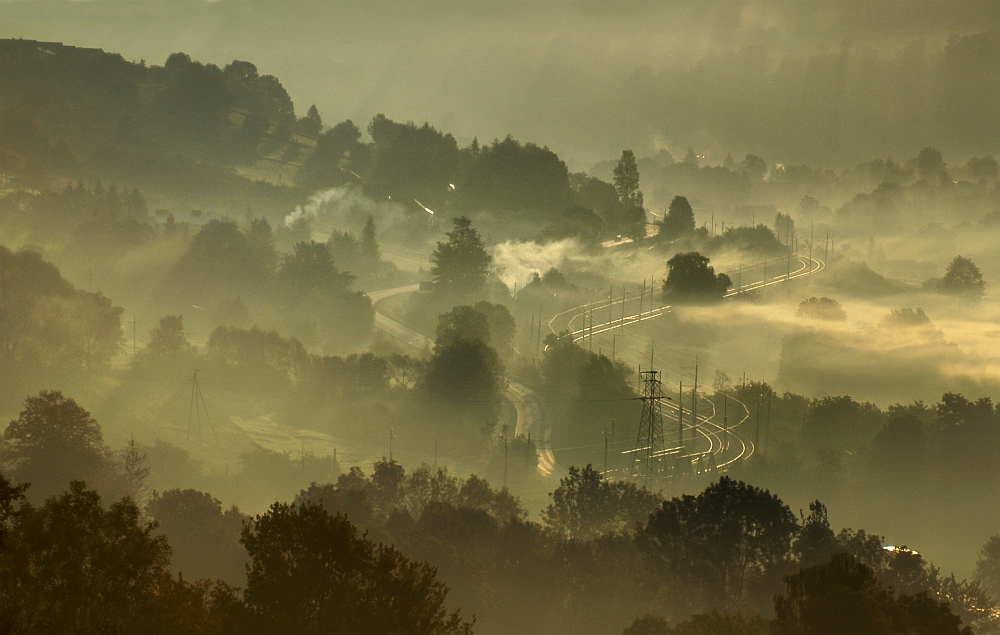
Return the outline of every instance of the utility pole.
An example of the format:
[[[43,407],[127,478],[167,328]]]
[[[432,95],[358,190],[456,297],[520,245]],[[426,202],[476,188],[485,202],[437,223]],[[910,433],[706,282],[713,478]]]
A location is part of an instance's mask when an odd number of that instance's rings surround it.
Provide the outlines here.
[[[642,289],[641,287],[639,302],[638,317],[637,321],[641,323],[643,298],[645,290],[645,280],[643,279]]]
[[[603,474],[605,478],[607,478],[608,468],[608,445],[609,441],[608,436],[608,429],[606,425],[603,433],[604,439],[604,465]]]
[[[589,311],[590,324],[589,329],[589,352],[592,353],[593,343],[593,308],[591,307]]]
[[[616,423],[615,419],[612,419],[611,426],[611,444],[613,445],[615,441],[615,427]],[[615,466],[615,467],[617,471],[617,466],[619,463],[616,459]]]
[[[531,313],[531,320],[529,330],[528,346],[530,347],[530,343],[534,340],[534,313]]]
[[[696,426],[698,425],[697,410],[697,397],[698,375],[698,358],[696,357],[695,371],[694,376],[694,387],[692,393],[692,424]]]
[[[613,321],[613,304],[614,300],[613,289],[613,285],[611,285],[609,289],[609,318],[608,322],[609,328]]]
[[[190,439],[193,424],[196,425],[199,442],[200,444],[202,431],[201,418],[201,412],[204,411],[205,417],[213,433],[214,440],[218,443],[218,439],[216,431],[211,421],[208,411],[200,386],[198,375],[199,371],[194,369],[192,380],[192,390],[189,411],[189,418],[187,434],[187,439]]]
[[[726,465],[728,446],[729,441],[728,438],[728,400],[726,395],[724,395],[724,437],[722,450],[723,452],[723,465]]]
[[[789,217],[789,222],[786,226],[786,241],[788,249],[787,256],[787,262],[786,281],[790,279],[790,263],[792,252],[792,243],[790,235],[791,223]]]
[[[625,320],[626,308],[626,290],[623,284],[622,297],[622,309],[621,330],[623,334]]]
[[[542,308],[540,305],[537,336],[535,357],[537,358],[540,353],[541,334],[542,318]]]
[[[393,428],[390,428],[389,435],[389,461],[393,463],[393,439],[394,433]]]
[[[508,464],[508,425],[504,423],[503,429],[504,457],[503,488],[507,488]]]
[[[613,334],[612,359],[613,363],[615,360],[615,356],[616,340],[617,334]]]
[[[438,442],[436,439],[434,442],[434,453],[433,468],[433,472],[436,476],[437,472],[438,454]]]
[[[682,452],[684,446],[683,413],[683,384],[681,380],[679,383],[678,414],[678,424],[679,428],[678,445],[681,449]]]
[[[767,410],[767,414],[765,434],[765,447],[769,448],[769,437],[771,418],[771,403],[772,393],[768,393]]]
[[[761,396],[762,395],[758,394],[758,398],[756,412],[756,421],[755,438],[754,442],[755,448],[759,450],[760,422]]]
[[[811,226],[809,246],[809,251],[810,269],[812,266],[812,253],[814,238],[814,222]]]
[[[137,324],[138,322],[134,313],[131,321],[133,328],[133,355],[135,355],[137,349],[137,345],[136,343],[137,339],[136,334],[137,336]]]

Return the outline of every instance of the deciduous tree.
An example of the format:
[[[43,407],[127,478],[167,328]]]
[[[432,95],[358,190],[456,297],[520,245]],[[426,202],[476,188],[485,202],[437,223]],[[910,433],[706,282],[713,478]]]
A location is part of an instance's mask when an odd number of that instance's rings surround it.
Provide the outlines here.
[[[256,621],[259,632],[304,635],[324,634],[389,633],[404,635],[433,635],[472,634],[471,623],[462,620],[458,613],[449,613],[443,603],[448,590],[436,577],[436,570],[428,564],[412,562],[390,545],[377,545],[363,536],[342,516],[331,514],[319,506],[275,503],[266,513],[255,518],[243,531],[242,542],[251,558],[244,598]]]
[[[590,465],[581,469],[570,465],[568,476],[561,479],[559,487],[549,495],[553,500],[542,513],[545,523],[563,535],[580,540],[589,540],[599,536],[618,533],[632,529],[637,525],[646,521],[662,499],[652,492],[629,481],[608,481]]]
[[[710,259],[697,252],[675,254],[667,263],[668,269],[662,288],[664,299],[669,302],[686,302],[691,303],[719,301],[732,285],[731,279],[724,273],[716,274],[714,268],[709,265]]]
[[[109,450],[104,444],[100,427],[88,411],[58,391],[44,391],[25,400],[24,409],[16,420],[11,421],[3,435],[2,455],[4,462],[11,466],[10,472],[15,479],[32,484],[31,492],[36,499],[64,490],[73,479],[102,480],[108,467]]]

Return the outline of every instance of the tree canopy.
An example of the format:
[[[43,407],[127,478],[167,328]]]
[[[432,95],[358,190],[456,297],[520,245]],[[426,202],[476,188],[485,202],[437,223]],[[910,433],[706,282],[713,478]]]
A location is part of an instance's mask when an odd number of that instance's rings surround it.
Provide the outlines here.
[[[946,293],[978,299],[982,297],[985,291],[986,284],[980,270],[970,258],[957,255],[949,264],[945,274],[938,284],[940,290]]]
[[[37,396],[27,398],[17,419],[10,422],[3,434],[0,457],[10,468],[15,479],[33,484],[31,493],[36,500],[66,489],[71,480],[86,478],[96,481],[105,481],[109,450],[104,444],[101,428],[90,414],[73,399],[65,397],[59,391],[43,391]]]
[[[732,285],[731,279],[724,273],[716,274],[714,268],[709,264],[710,259],[697,252],[688,252],[675,254],[667,263],[668,270],[662,288],[665,301],[671,302],[688,303],[708,302],[720,300]]]
[[[265,514],[258,516],[244,528],[241,541],[251,558],[245,594],[247,607],[261,632],[296,634],[350,634],[364,632],[397,633],[404,635],[433,635],[472,634],[471,623],[464,621],[457,612],[449,613],[444,605],[447,588],[436,577],[436,570],[428,564],[411,561],[394,547],[376,544],[358,533],[356,528],[342,516],[331,514],[318,505],[275,503]]]
[[[478,231],[472,227],[472,222],[467,216],[452,218],[453,228],[448,234],[448,242],[438,242],[435,250],[431,257],[435,293],[449,297],[466,298],[475,296],[483,290],[492,264],[492,258],[487,251]]]
[[[552,501],[542,513],[542,517],[549,526],[564,535],[583,540],[630,530],[645,522],[662,499],[656,494],[632,482],[623,480],[611,481],[605,480],[590,464],[581,469],[570,465],[568,476],[560,479],[559,487],[550,494]]]
[[[692,207],[686,198],[678,195],[673,198],[667,211],[667,213],[661,221],[660,233],[664,239],[673,239],[693,232],[695,228],[695,221]]]

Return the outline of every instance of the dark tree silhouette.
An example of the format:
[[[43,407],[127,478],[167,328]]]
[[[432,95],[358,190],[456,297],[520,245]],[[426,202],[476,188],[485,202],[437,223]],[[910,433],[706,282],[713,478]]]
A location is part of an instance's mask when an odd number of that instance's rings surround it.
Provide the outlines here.
[[[620,159],[613,172],[613,182],[620,201],[624,205],[628,207],[643,207],[643,195],[639,188],[640,176],[636,160],[632,150],[624,150]]]
[[[27,484],[16,485],[9,480],[0,472],[0,553],[6,548],[7,535],[10,530],[9,524],[16,514],[15,504],[23,500],[24,493],[28,486]]]
[[[312,137],[316,137],[322,132],[323,128],[322,118],[315,105],[311,105],[308,110],[306,116],[299,119],[296,123],[296,127],[301,134]]]
[[[364,537],[342,516],[331,514],[319,506],[276,503],[246,526],[241,540],[251,557],[244,599],[257,624],[257,632],[308,635],[318,634],[393,633],[404,635],[433,635],[472,634],[471,624],[462,620],[457,613],[448,613],[443,603],[448,590],[436,577],[436,570],[428,564],[412,562],[393,547],[376,544]]]
[[[298,293],[344,291],[352,284],[354,278],[350,273],[340,272],[335,266],[327,244],[314,241],[303,241],[294,245],[293,252],[284,256],[279,273],[279,280],[290,289]]]
[[[673,239],[693,232],[695,228],[695,221],[692,207],[686,198],[682,196],[675,196],[671,202],[667,212],[661,222],[660,236],[665,239]]]
[[[751,182],[761,182],[767,173],[768,167],[766,161],[759,156],[752,154],[747,154],[739,166],[741,171]]]
[[[576,539],[587,540],[632,529],[638,524],[647,520],[650,514],[662,500],[660,496],[629,481],[606,481],[590,464],[582,469],[571,466],[567,477],[560,479],[560,486],[550,494],[552,501],[541,514],[546,523],[561,534]]]
[[[949,265],[944,276],[940,279],[939,288],[944,292],[956,295],[961,295],[976,299],[982,298],[986,285],[980,270],[971,259],[961,256],[956,256]]]
[[[375,222],[373,216],[368,216],[362,232],[360,248],[361,254],[363,261],[364,270],[358,273],[369,276],[377,273],[379,265],[381,261],[381,253],[380,246],[377,240]]]
[[[917,164],[918,170],[921,179],[929,181],[937,181],[942,178],[945,172],[945,163],[941,152],[935,148],[931,147],[926,147],[918,153]]]
[[[457,306],[447,313],[440,315],[438,321],[436,343],[436,348],[444,348],[460,340],[480,340],[495,348],[499,352],[505,353],[509,350],[516,331],[515,322],[509,311],[504,305],[481,301],[472,306]]]
[[[664,299],[669,302],[687,303],[710,302],[720,300],[732,285],[729,276],[723,273],[716,275],[714,268],[709,265],[710,259],[697,252],[677,253],[668,262],[668,272],[662,287]]]
[[[19,481],[32,484],[31,494],[37,499],[64,490],[72,480],[81,479],[101,481],[108,466],[109,449],[104,445],[100,427],[88,411],[57,391],[44,391],[25,400],[24,409],[16,420],[11,421],[3,435],[2,454],[3,461],[11,466],[11,475]]]
[[[296,181],[301,185],[314,189],[326,188],[358,181],[349,171],[362,172],[370,154],[369,147],[360,142],[362,133],[351,120],[344,120],[318,136],[315,150],[310,154],[296,174]]]
[[[1000,535],[992,535],[983,546],[978,555],[974,577],[993,598],[1000,597]]]
[[[743,605],[751,594],[767,596],[769,583],[791,560],[791,546],[798,529],[794,515],[782,501],[767,491],[724,477],[696,496],[686,495],[666,501],[652,514],[644,531],[663,567],[674,575],[683,596],[695,606],[707,602],[714,606],[735,607]]]
[[[492,335],[489,321],[486,315],[471,306],[462,305],[455,307],[450,311],[438,317],[437,335],[435,343],[436,348],[443,349],[461,340],[473,341],[478,340],[488,344],[492,344]]]
[[[146,348],[147,353],[157,357],[163,357],[179,353],[187,353],[193,351],[193,347],[188,340],[186,336],[183,321],[183,316],[178,315],[174,316],[167,316],[160,318],[159,327],[150,330],[150,341]]]
[[[146,507],[147,513],[159,524],[157,535],[164,535],[174,550],[170,568],[182,574],[188,579],[220,579],[235,585],[242,585],[244,581],[245,565],[248,561],[247,554],[238,543],[246,516],[234,506],[224,512],[221,502],[209,494],[191,489],[184,490],[173,489],[162,493],[156,493]]]
[[[68,370],[93,369],[106,364],[120,349],[123,339],[121,325],[122,308],[113,306],[112,301],[102,294],[77,290],[63,278],[55,266],[43,260],[38,252],[30,251],[13,252],[0,245],[0,367],[6,371],[8,384],[16,385],[17,377],[36,369]]]
[[[623,631],[623,635],[770,635],[770,622],[760,614],[747,614],[714,610],[707,613],[694,615],[671,628],[667,620],[649,615],[634,620],[632,624]]]
[[[426,123],[419,127],[412,122],[403,124],[392,121],[380,113],[375,116],[368,126],[368,131],[373,141],[371,163],[365,175],[365,191],[391,196],[395,199],[408,202],[415,198],[433,207],[442,201],[449,191],[449,184],[454,182],[456,166],[459,160],[458,147],[453,135],[440,132]]]
[[[818,500],[809,503],[810,514],[802,518],[801,527],[793,547],[799,566],[806,567],[827,562],[833,554],[842,550],[830,525],[826,506]]]
[[[847,316],[839,302],[833,299],[824,297],[820,298],[812,297],[801,301],[796,311],[796,316],[812,319],[835,321],[847,321]]]
[[[569,172],[565,163],[550,149],[531,143],[522,144],[509,136],[502,140],[497,140],[475,152],[469,151],[472,157],[467,176],[459,186],[458,197],[469,209],[486,209],[518,213],[528,212],[541,213],[550,217],[572,205],[573,192],[570,187]]]
[[[464,216],[451,219],[455,227],[448,234],[448,243],[438,242],[435,250],[431,257],[435,293],[452,297],[471,297],[481,292],[485,285],[492,261],[478,232],[473,227],[470,219]]]
[[[813,566],[785,578],[787,592],[775,598],[775,618],[772,631],[777,635],[837,634],[852,635],[888,635],[892,633],[919,633],[929,635],[971,635],[971,629],[961,627],[961,619],[951,611],[947,603],[940,603],[924,594],[894,596],[893,592],[880,584],[872,570],[849,555],[841,553],[834,555],[828,563]]]
[[[14,633],[34,632],[38,627],[54,633],[149,632],[150,623],[162,622],[167,616],[160,612],[159,589],[170,581],[167,569],[170,550],[165,538],[153,535],[154,524],[145,522],[138,507],[128,498],[104,508],[98,494],[75,480],[67,492],[49,499],[40,507],[22,507],[11,528],[10,550],[0,556],[0,623],[6,618]]]
[[[506,383],[504,364],[494,349],[481,340],[458,339],[448,346],[435,351],[426,374],[422,380],[422,388],[432,404],[443,413],[457,414],[461,418],[478,424],[479,428],[485,432],[491,432],[500,412]]]

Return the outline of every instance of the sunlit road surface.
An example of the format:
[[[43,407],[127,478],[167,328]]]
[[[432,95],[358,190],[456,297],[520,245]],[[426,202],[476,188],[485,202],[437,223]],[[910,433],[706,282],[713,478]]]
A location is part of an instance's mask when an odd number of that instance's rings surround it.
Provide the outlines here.
[[[531,390],[522,385],[509,382],[506,396],[513,404],[517,413],[515,435],[530,436],[537,448],[539,472],[547,477],[552,473],[554,466],[554,456],[550,445],[551,427],[545,406]],[[405,325],[379,312],[376,305],[375,322],[376,327],[420,352],[424,352],[433,348],[433,340]],[[369,292],[368,296],[374,305],[379,301],[395,296],[419,291],[419,284],[411,284],[393,288]]]
[[[604,248],[611,248],[627,244],[633,243],[634,239],[627,237],[623,237],[612,240],[605,241],[600,244]],[[657,235],[659,229],[655,224],[647,223],[646,226],[646,237],[649,238]]]

